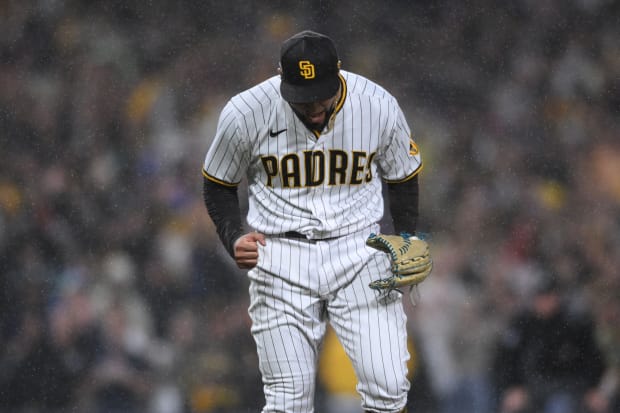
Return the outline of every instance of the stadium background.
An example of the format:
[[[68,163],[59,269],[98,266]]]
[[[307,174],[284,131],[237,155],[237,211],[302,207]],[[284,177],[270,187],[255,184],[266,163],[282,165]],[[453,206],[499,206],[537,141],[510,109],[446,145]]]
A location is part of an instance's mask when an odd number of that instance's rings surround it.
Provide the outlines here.
[[[380,82],[400,100],[426,161],[422,177],[421,230],[432,236],[437,269],[421,289],[422,306],[409,312],[417,354],[412,401],[420,411],[434,412],[443,399],[464,390],[493,399],[493,348],[508,319],[530,300],[541,274],[552,272],[560,279],[563,293],[575,311],[591,311],[601,330],[618,328],[619,285],[620,251],[620,9],[618,1],[596,0],[494,2],[490,0],[446,1],[197,1],[1,1],[0,5],[0,410],[22,412],[101,411],[175,413],[183,406],[193,412],[251,412],[261,405],[260,380],[248,325],[246,280],[220,247],[201,200],[201,166],[221,107],[229,96],[275,73],[280,41],[306,27],[329,34],[338,46],[344,67]]]

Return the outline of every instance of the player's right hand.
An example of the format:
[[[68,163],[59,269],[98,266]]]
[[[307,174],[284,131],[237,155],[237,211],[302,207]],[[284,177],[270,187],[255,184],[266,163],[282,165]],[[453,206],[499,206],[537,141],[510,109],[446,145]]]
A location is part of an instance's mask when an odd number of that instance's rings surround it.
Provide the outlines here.
[[[264,246],[266,243],[264,234],[252,232],[242,236],[235,241],[234,246],[234,258],[238,267],[242,269],[250,269],[256,266],[258,259],[258,243]]]

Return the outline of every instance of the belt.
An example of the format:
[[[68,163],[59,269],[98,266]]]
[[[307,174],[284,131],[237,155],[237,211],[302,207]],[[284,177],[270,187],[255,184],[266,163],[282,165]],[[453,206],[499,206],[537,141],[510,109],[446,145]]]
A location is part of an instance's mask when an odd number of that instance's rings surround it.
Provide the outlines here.
[[[311,243],[315,243],[319,241],[326,241],[333,240],[340,237],[332,237],[317,239],[311,239],[307,238],[307,236],[299,232],[295,231],[287,231],[287,232],[277,235],[277,236],[290,239],[296,239],[303,240],[307,241]]]

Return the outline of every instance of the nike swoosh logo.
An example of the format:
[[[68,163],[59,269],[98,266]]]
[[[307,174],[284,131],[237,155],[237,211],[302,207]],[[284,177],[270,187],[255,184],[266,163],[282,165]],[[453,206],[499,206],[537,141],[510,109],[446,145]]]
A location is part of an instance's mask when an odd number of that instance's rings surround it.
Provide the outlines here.
[[[278,131],[273,131],[275,130],[270,129],[269,134],[270,137],[275,137],[284,132],[288,130],[287,129],[283,129]]]

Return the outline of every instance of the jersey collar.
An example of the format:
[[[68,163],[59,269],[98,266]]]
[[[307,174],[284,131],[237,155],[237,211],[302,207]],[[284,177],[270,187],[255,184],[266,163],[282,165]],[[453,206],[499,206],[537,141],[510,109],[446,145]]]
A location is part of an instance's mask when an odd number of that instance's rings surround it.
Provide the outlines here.
[[[341,91],[340,96],[338,100],[334,106],[334,109],[323,131],[329,131],[333,129],[334,124],[336,116],[342,108],[346,99],[347,93],[347,86],[346,81],[340,73],[338,74],[341,86]],[[313,134],[318,138],[321,134],[322,131],[312,130]]]

